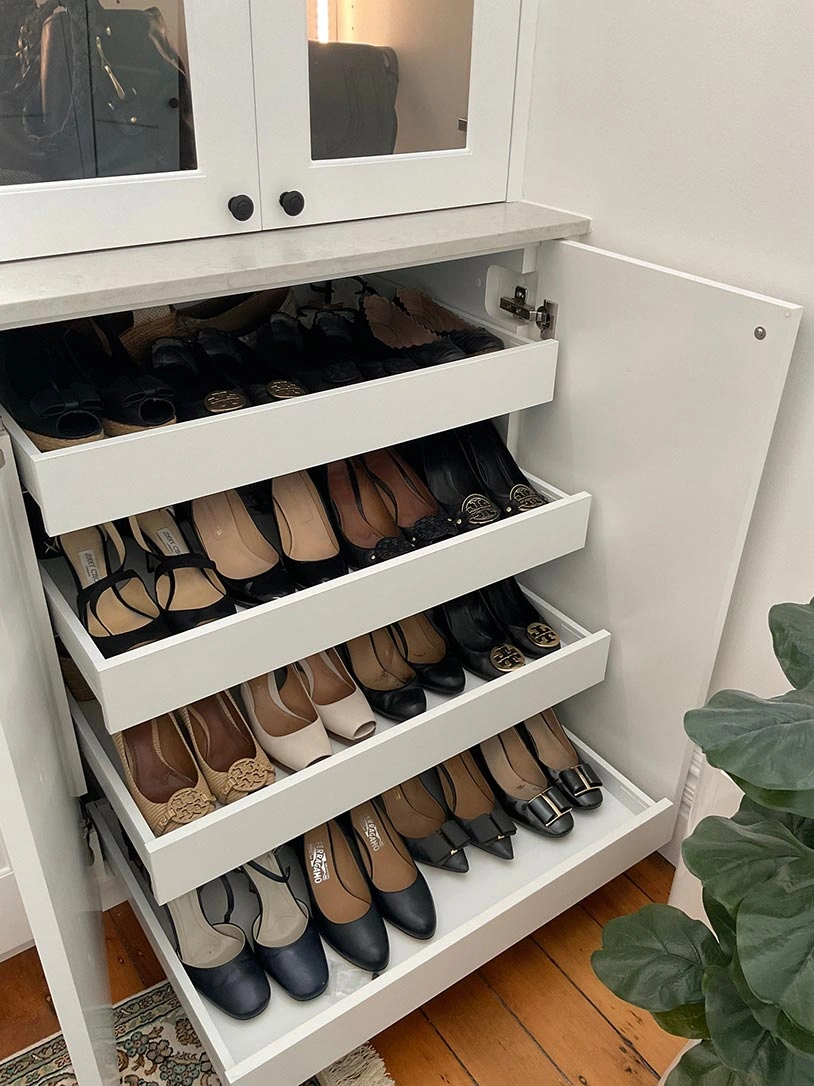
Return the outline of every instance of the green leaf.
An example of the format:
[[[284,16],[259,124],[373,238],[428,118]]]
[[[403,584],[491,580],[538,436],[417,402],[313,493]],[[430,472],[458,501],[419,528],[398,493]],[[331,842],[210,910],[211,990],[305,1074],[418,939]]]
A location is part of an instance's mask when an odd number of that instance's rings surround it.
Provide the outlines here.
[[[667,1078],[665,1086],[769,1086],[769,1084],[757,1084],[754,1079],[746,1077],[724,1066],[711,1041],[703,1041],[685,1053],[677,1066]]]
[[[793,1053],[810,1058],[814,1057],[814,1034],[793,1022],[782,1011],[778,1016],[774,1033]]]
[[[775,655],[786,676],[795,688],[801,689],[814,682],[814,606],[807,604],[784,603],[773,606],[769,613],[769,625],[772,636]]]
[[[814,848],[814,817],[806,817],[764,806],[747,795],[741,801],[739,810],[734,817],[735,821],[742,825],[752,826],[756,823],[774,819],[780,822],[796,839],[809,848]]]
[[[808,1057],[814,1057],[814,1035],[790,1020],[776,1005],[761,1002],[749,988],[743,973],[739,958],[736,954],[730,964],[730,973],[740,996],[749,1008],[758,1023],[781,1041],[785,1046],[798,1055]]]
[[[776,1004],[793,1022],[807,1031],[814,1032],[814,887],[814,862],[791,864],[777,872],[777,877],[755,889],[744,898],[738,914],[737,933],[741,964],[746,981],[751,991],[763,1002]]]
[[[699,878],[708,894],[727,909],[734,916],[744,897],[757,886],[773,878],[780,866],[796,860],[814,861],[814,854],[793,837],[789,830],[777,820],[771,819],[745,826],[731,819],[714,816],[702,820],[693,833],[683,844],[682,853],[689,870]]]
[[[670,1011],[654,1012],[652,1016],[661,1028],[671,1034],[689,1039],[709,1039],[710,1034],[706,1019],[705,1004],[701,1002],[682,1006]]]
[[[714,932],[718,939],[723,955],[730,959],[735,951],[736,939],[735,922],[733,917],[721,902],[717,901],[705,888],[702,895],[704,909]]]
[[[754,802],[774,812],[782,814],[787,813],[797,817],[809,819],[814,816],[814,790],[772,790],[760,788],[734,774],[730,774],[732,781]]]
[[[649,905],[633,915],[612,920],[604,927],[602,948],[592,955],[592,965],[599,979],[620,998],[653,1012],[671,1011],[686,1005],[703,1002],[702,979],[704,969],[711,964],[723,964],[724,960],[715,938],[707,926],[666,905]]]
[[[814,690],[795,690],[776,698],[766,699],[738,691],[723,691],[713,696],[705,707],[688,712],[685,717],[685,729],[690,737],[701,746],[710,764],[765,790],[814,790]]]

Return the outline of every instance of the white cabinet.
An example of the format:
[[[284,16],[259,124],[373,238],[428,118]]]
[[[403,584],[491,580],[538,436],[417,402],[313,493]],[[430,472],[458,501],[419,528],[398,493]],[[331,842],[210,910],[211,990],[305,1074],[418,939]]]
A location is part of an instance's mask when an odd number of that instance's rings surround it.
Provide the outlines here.
[[[565,238],[584,230],[585,220],[525,205],[501,204],[138,249],[0,266],[0,326],[373,272],[392,282],[419,286],[450,307],[500,331],[508,349],[461,363],[272,406],[50,453],[37,453],[11,421],[7,424],[21,472],[54,532],[304,467],[498,413],[520,462],[551,501],[540,509],[108,660],[102,658],[76,618],[70,581],[50,562],[42,575],[52,621],[99,701],[93,708],[73,707],[86,769],[107,798],[93,810],[109,863],[119,874],[224,1083],[299,1082],[670,839],[687,747],[680,719],[705,693],[800,318],[800,307],[608,253]],[[520,832],[512,866],[478,854],[464,891],[430,875],[440,915],[439,935],[426,945],[396,937],[390,969],[352,992],[297,1005],[276,991],[271,1009],[253,1023],[233,1023],[203,1001],[180,968],[164,929],[160,904],[541,709],[564,700],[563,718],[607,786],[607,801],[562,842],[543,841]],[[514,572],[563,637],[563,650],[492,683],[476,683],[407,724],[381,727],[375,737],[163,838],[155,838],[133,804],[117,768],[110,736],[140,720]],[[72,1004],[76,1058],[88,1057],[94,973],[66,953]],[[64,818],[57,834],[44,825],[16,872],[30,895],[67,836]],[[75,910],[88,874],[78,864],[69,874],[73,892],[31,918],[38,939]],[[0,729],[20,742],[31,730],[31,709],[0,682]],[[535,323],[513,318],[500,304],[518,289],[532,311],[545,302],[555,325],[543,341]],[[0,766],[37,811],[41,777],[0,748]],[[30,560],[14,586],[21,615],[27,593],[43,604],[38,576]],[[42,615],[30,640],[55,664]],[[59,766],[57,736],[39,727],[36,740]],[[0,523],[0,555],[14,553],[15,536]],[[38,675],[21,659],[20,678],[35,689]]]
[[[91,250],[502,201],[507,194],[521,0],[287,0],[286,4],[263,0],[149,0],[74,0],[61,11],[26,20],[19,63],[12,58],[0,69],[0,260]],[[15,50],[19,30],[7,15],[0,28]]]

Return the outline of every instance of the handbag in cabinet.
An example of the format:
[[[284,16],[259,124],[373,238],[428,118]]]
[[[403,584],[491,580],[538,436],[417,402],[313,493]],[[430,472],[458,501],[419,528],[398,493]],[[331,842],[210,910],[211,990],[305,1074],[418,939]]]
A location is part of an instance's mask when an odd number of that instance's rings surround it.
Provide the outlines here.
[[[394,152],[398,129],[396,102],[399,83],[398,54],[391,48],[358,43],[309,41],[310,98],[312,159],[319,160],[388,155]]]
[[[163,17],[157,7],[145,10],[105,9],[98,0],[48,0],[40,6],[32,3],[20,25],[14,66],[6,55],[0,90],[0,184],[179,171],[196,167],[190,90],[183,64],[169,39]]]

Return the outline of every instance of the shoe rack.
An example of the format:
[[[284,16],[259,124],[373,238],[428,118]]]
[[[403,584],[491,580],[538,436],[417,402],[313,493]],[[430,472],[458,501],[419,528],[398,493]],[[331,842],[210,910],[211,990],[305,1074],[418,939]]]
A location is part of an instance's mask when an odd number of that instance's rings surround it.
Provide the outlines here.
[[[586,231],[585,220],[529,205],[511,204],[105,253],[0,266],[0,323],[3,327],[359,274],[419,287],[449,307],[498,332],[507,350],[420,372],[52,453],[39,453],[9,418],[0,440],[0,577],[8,590],[0,624],[12,667],[0,672],[0,819],[21,829],[7,842],[82,1086],[113,1082],[109,1004],[103,994],[104,953],[89,889],[104,860],[128,895],[224,1084],[294,1086],[670,840],[689,753],[681,727],[682,712],[706,692],[800,317],[800,308],[564,240]],[[193,989],[171,946],[160,905],[555,703],[580,752],[602,776],[607,800],[558,842],[518,830],[512,863],[478,853],[467,877],[427,872],[440,919],[436,937],[424,945],[394,934],[391,964],[379,977],[336,983],[312,1003],[297,1004],[276,990],[269,1009],[251,1023],[231,1021]],[[36,568],[16,474],[39,503],[48,532],[59,533],[297,470],[486,418],[499,418],[517,460],[549,500],[547,506],[106,660],[76,618],[73,584],[55,562]],[[307,769],[159,839],[153,836],[124,785],[110,737],[130,725],[512,574],[560,634],[563,649],[489,683],[471,677],[457,698],[430,698],[427,712],[402,725],[380,721],[375,736]],[[48,616],[98,701],[69,705],[61,687]],[[545,303],[551,322],[544,332],[500,305],[523,294],[532,312]],[[86,848],[72,795],[93,794]]]

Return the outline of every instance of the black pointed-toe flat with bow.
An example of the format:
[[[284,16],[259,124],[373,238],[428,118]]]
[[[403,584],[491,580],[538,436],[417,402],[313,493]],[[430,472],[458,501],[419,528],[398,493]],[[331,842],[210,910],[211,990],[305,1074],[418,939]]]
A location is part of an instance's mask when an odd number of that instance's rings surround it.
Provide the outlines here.
[[[357,967],[374,974],[380,973],[387,967],[390,952],[388,935],[382,917],[374,903],[369,885],[346,836],[338,822],[331,821],[308,831],[302,840],[303,860],[317,928],[325,941],[336,951]]]
[[[516,832],[516,826],[499,804],[490,785],[479,768],[471,752],[466,751],[441,763],[437,770],[446,803],[453,816],[476,846],[502,859],[511,860],[514,855],[511,838]]]
[[[376,906],[385,920],[412,937],[423,940],[432,938],[436,929],[436,911],[432,895],[424,877],[418,870],[407,848],[384,811],[370,800],[352,809],[348,815],[355,842]]]
[[[440,869],[462,874],[470,869],[464,849],[472,840],[459,823],[453,819],[443,803],[432,794],[420,777],[414,777],[383,793],[376,802],[386,813],[414,859],[418,862]]]
[[[581,760],[579,754],[563,728],[552,707],[524,721],[522,728],[531,750],[548,775],[555,783],[575,810],[589,810],[598,808],[603,802],[602,782],[591,765]]]
[[[433,613],[434,620],[445,640],[464,667],[485,679],[494,679],[524,666],[526,662],[524,654],[512,643],[507,632],[497,621],[479,591],[450,601],[436,608]]]
[[[514,579],[511,577],[481,589],[481,594],[487,606],[500,626],[508,632],[511,642],[519,647],[526,657],[539,658],[558,650],[561,646],[560,637],[538,612]]]
[[[293,998],[299,1001],[307,1001],[316,998],[325,991],[329,980],[329,968],[318,930],[305,904],[296,898],[290,888],[291,868],[282,866],[272,850],[245,864],[242,868],[261,907],[252,929],[255,956],[268,974]]]
[[[552,837],[561,837],[571,832],[574,823],[570,805],[558,787],[554,785],[526,746],[517,728],[512,728],[480,744],[479,750],[483,765],[490,778],[503,806],[515,821],[539,834]]]

